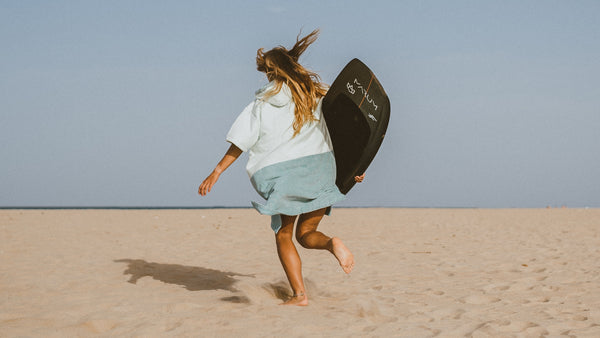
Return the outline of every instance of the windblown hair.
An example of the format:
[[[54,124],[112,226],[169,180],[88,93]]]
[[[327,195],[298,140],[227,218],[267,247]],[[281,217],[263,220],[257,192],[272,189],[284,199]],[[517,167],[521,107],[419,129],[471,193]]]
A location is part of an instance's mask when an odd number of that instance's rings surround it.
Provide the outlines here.
[[[281,89],[284,83],[290,88],[295,107],[295,119],[293,124],[294,136],[298,134],[304,124],[316,120],[313,113],[317,106],[319,99],[326,94],[328,87],[320,81],[320,77],[315,73],[308,70],[298,63],[299,56],[317,39],[319,31],[318,28],[306,36],[300,39],[300,33],[297,37],[295,45],[289,50],[282,46],[279,46],[265,52],[263,48],[258,49],[256,58],[257,70],[266,73],[268,80],[275,83],[274,87],[265,94],[266,99],[278,93]]]

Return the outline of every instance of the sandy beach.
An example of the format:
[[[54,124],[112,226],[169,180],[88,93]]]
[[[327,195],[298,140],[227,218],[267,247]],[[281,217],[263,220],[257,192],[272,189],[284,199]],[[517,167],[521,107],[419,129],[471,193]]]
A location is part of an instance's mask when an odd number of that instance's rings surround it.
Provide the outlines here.
[[[310,251],[299,247],[310,303],[307,308],[278,306],[290,291],[278,259],[268,218],[251,209],[174,210],[0,210],[0,337],[153,336],[205,337],[319,336],[486,337],[530,337],[545,336],[600,337],[600,209],[348,209],[338,208],[322,222],[321,231],[341,237],[354,254],[357,264],[351,275],[345,275],[332,255],[323,251]]]

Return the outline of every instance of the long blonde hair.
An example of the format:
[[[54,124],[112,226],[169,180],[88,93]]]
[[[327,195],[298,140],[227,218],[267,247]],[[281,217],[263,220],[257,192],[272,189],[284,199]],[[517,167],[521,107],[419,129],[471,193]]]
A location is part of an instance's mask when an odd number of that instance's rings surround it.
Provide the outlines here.
[[[317,107],[319,99],[326,94],[328,87],[324,84],[320,82],[320,77],[315,73],[308,70],[298,63],[299,56],[317,39],[319,30],[317,29],[306,36],[300,39],[300,33],[297,37],[295,45],[289,50],[282,46],[278,46],[266,52],[265,53],[263,48],[258,49],[256,58],[257,70],[265,73],[269,81],[274,81],[274,87],[265,94],[265,98],[271,97],[280,91],[284,83],[290,88],[293,100],[295,104],[295,117],[293,125],[294,132],[294,136],[298,134],[305,123],[317,120],[312,113]]]

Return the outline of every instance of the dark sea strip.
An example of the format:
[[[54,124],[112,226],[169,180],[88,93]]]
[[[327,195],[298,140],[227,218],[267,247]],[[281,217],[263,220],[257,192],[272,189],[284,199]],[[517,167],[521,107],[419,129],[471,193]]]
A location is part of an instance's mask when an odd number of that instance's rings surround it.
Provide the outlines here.
[[[174,210],[186,209],[193,210],[221,209],[254,209],[250,206],[246,207],[247,206],[158,206],[160,207],[152,206],[0,206],[0,210],[84,210],[88,209],[97,210]],[[482,209],[477,207],[438,207],[402,206],[335,206],[335,209],[369,209],[378,208],[401,209]],[[486,209],[496,209],[494,208],[483,208]]]
[[[160,207],[134,206],[7,206],[0,206],[0,210],[83,210],[87,209],[102,210],[159,210],[164,209],[168,210],[191,209],[203,210],[208,209],[252,209],[252,207],[240,207],[236,206],[230,207],[221,206],[201,207],[178,206]]]

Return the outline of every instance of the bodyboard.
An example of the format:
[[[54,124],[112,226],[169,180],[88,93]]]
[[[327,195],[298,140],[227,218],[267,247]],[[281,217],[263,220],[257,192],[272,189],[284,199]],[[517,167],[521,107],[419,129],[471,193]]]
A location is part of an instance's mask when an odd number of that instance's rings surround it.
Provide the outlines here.
[[[366,170],[374,158],[385,136],[390,116],[390,101],[382,86],[371,70],[362,62],[355,58],[346,65],[334,81],[323,100],[322,108],[333,146],[337,169],[336,184],[341,192],[346,195],[356,182],[353,177],[362,175]]]

